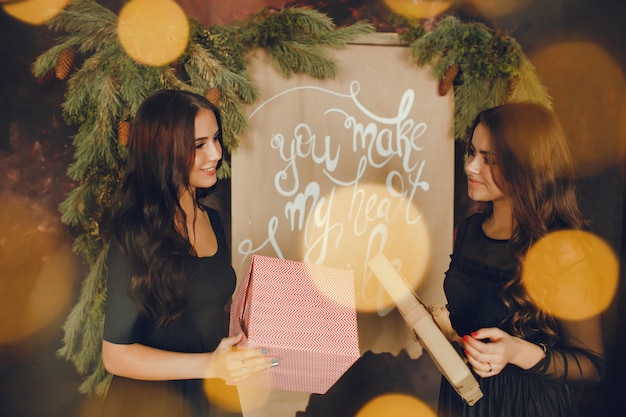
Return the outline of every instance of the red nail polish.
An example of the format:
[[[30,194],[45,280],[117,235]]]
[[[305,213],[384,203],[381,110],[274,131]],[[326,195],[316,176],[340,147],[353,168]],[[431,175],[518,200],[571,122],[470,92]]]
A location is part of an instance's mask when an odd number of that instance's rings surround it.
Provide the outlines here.
[[[468,335],[464,335],[462,339],[463,342],[466,343],[468,341],[469,337]]]
[[[472,337],[476,337],[477,333],[478,332],[473,332],[471,333]]]

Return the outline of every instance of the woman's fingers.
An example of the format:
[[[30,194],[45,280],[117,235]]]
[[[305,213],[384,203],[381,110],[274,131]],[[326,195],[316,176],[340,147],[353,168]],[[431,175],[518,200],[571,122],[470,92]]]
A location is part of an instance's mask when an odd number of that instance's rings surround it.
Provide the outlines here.
[[[279,364],[278,358],[261,355],[250,356],[246,355],[246,357],[240,357],[231,362],[232,367],[228,367],[231,371],[231,380],[234,382],[240,382],[257,373],[266,370]]]
[[[503,369],[502,360],[502,356],[501,352],[502,348],[497,341],[493,342],[490,340],[495,340],[495,337],[500,335],[493,332],[484,331],[482,332],[475,332],[470,336],[468,335],[463,337],[464,352],[469,363],[477,374],[482,377],[486,377],[493,376],[499,373]],[[487,334],[492,334],[488,341],[481,341],[487,339]]]
[[[240,343],[243,337],[242,333],[238,333],[238,334],[231,336],[223,338],[220,342],[217,348],[218,349],[230,349],[234,347],[239,343]]]
[[[266,349],[246,348],[239,348],[231,351],[228,358],[228,368],[231,374],[231,379],[235,381],[235,382],[240,381],[254,374],[278,365],[280,361],[275,357],[268,356]]]

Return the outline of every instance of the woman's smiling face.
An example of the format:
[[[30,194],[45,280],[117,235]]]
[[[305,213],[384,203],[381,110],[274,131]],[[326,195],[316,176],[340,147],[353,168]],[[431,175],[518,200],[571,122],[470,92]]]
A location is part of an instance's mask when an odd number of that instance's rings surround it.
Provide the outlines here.
[[[497,168],[497,163],[491,150],[491,139],[488,131],[482,124],[478,124],[475,129],[470,143],[468,149],[468,153],[465,165],[465,171],[468,178],[468,195],[472,200],[481,202],[496,201],[505,199],[505,196],[501,189],[495,183],[493,177],[493,170]]]
[[[219,139],[219,131],[216,116],[209,110],[203,109],[198,112],[195,119],[195,158],[190,174],[189,181],[191,188],[209,188],[216,184],[217,180],[217,166],[222,157],[222,148]]]

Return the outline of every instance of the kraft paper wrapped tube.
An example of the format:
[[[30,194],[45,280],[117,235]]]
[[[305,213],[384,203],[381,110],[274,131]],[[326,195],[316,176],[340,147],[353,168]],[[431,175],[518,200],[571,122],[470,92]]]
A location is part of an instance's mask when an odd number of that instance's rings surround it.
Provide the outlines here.
[[[369,266],[380,283],[391,297],[406,322],[413,330],[424,348],[429,354],[440,371],[455,389],[460,396],[470,405],[474,405],[483,395],[479,385],[467,365],[437,325],[425,306],[414,293],[406,281],[383,254],[378,254],[368,262]]]

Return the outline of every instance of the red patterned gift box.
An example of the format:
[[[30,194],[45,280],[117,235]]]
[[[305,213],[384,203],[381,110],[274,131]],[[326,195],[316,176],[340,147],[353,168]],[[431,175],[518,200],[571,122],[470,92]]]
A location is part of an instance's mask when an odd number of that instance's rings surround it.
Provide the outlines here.
[[[293,391],[323,394],[345,373],[360,356],[354,293],[354,271],[253,254],[247,273],[234,296],[230,316],[230,334],[245,333],[245,345],[268,349],[268,356],[279,357],[279,365],[249,378],[238,385]]]

